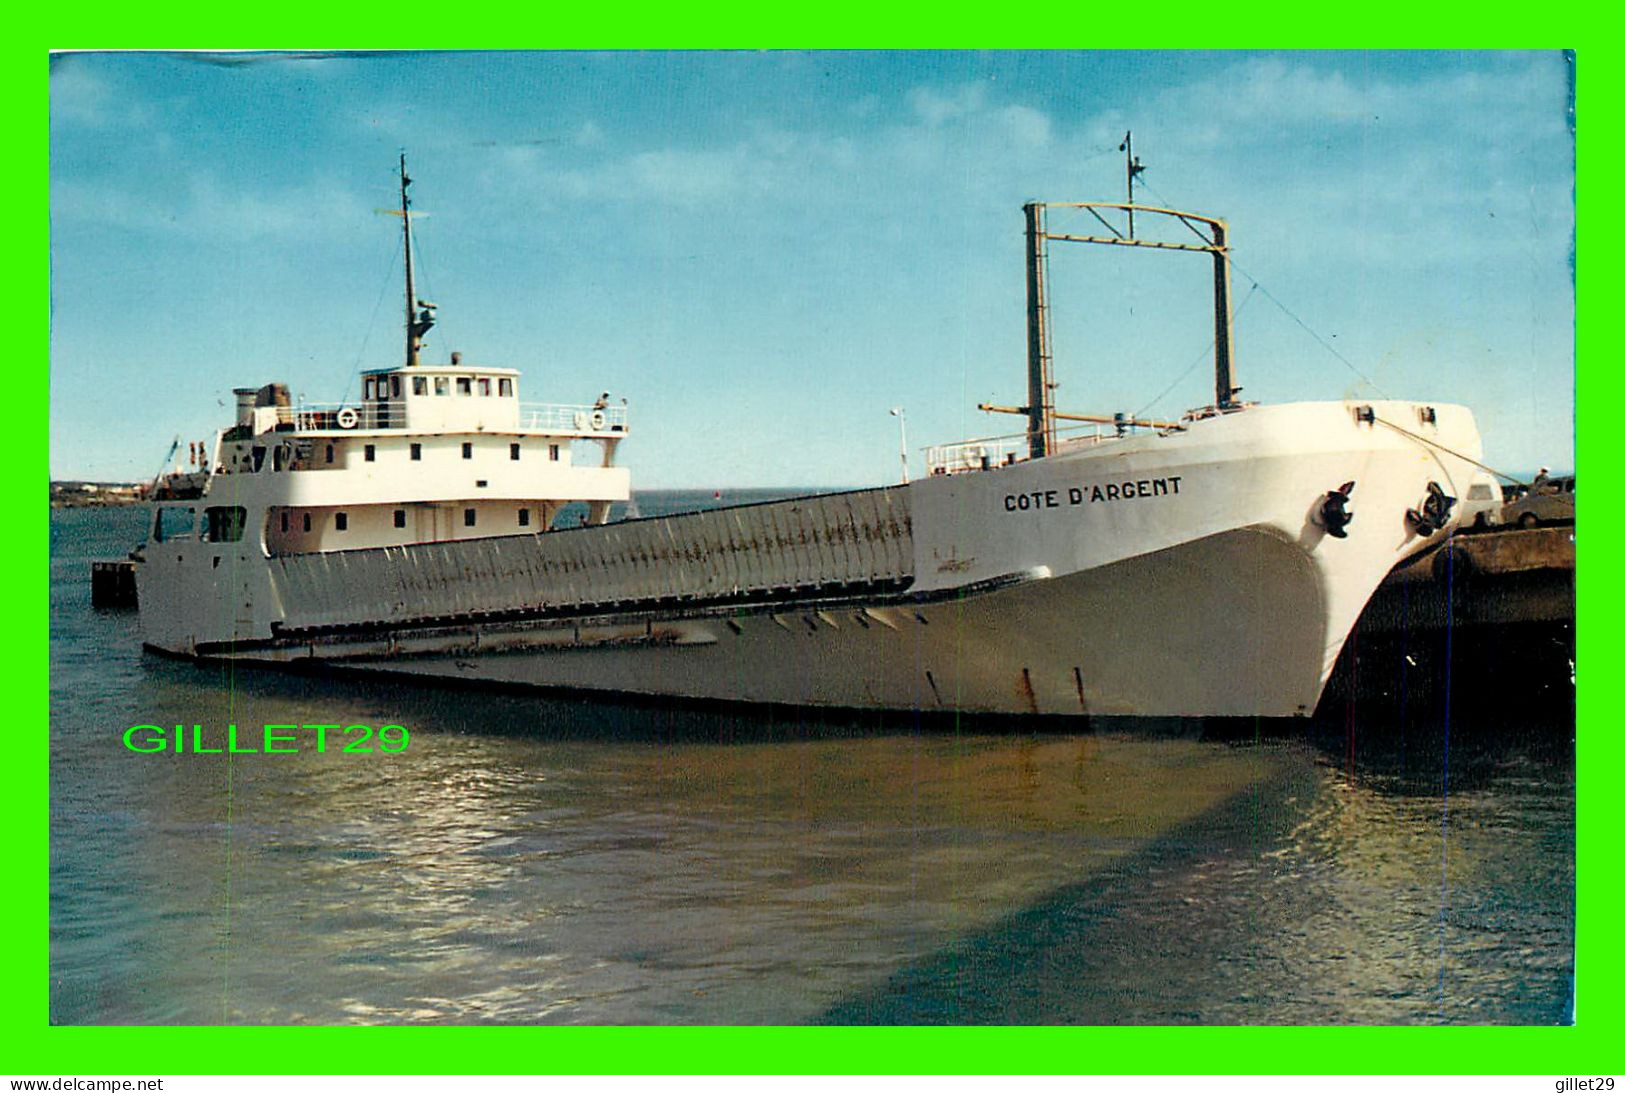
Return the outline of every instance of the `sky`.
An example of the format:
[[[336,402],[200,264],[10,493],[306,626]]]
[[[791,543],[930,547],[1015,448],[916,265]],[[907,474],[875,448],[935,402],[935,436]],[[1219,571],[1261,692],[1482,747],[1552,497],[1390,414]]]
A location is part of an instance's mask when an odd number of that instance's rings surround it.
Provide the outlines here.
[[[903,421],[912,472],[923,473],[922,446],[1021,432],[1023,419],[977,411],[977,402],[1026,402],[1025,201],[1124,200],[1123,134],[1146,168],[1135,198],[1227,219],[1233,247],[1236,365],[1243,398],[1267,401],[1392,397],[1468,404],[1478,417],[1488,465],[1515,473],[1574,466],[1572,59],[1560,53],[547,52],[340,55],[56,54],[51,65],[51,476],[131,481],[153,475],[175,436],[201,440],[233,419],[232,388],[283,382],[310,403],[357,397],[359,370],[402,361],[401,259],[396,168],[403,149],[412,175],[420,294],[440,307],[424,359],[521,368],[524,401],[588,403],[603,389],[628,400],[632,433],[619,452],[636,489],[873,485],[898,480]],[[1211,263],[1206,255],[1053,244],[1049,272],[1059,410],[1172,416],[1213,401]],[[1085,231],[1093,222],[1053,210],[1051,231]]]

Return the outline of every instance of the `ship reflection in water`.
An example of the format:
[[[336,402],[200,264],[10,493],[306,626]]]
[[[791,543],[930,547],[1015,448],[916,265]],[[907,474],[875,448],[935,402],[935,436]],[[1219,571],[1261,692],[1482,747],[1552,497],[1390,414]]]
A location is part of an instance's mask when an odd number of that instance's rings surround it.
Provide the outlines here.
[[[51,1017],[56,1023],[792,1023],[815,1022],[1345,1023],[1549,1023],[1569,1021],[1573,962],[1574,810],[1571,718],[1452,724],[1405,726],[1363,721],[1352,750],[1344,723],[1289,740],[1224,740],[1147,725],[1132,733],[915,726],[904,714],[803,722],[792,713],[678,712],[550,698],[473,694],[192,667],[139,656],[132,616],[89,609],[87,560],[136,539],[143,513],[87,510],[53,513]],[[134,755],[118,738],[134,722],[259,726],[288,720],[408,725],[412,743],[404,755]]]

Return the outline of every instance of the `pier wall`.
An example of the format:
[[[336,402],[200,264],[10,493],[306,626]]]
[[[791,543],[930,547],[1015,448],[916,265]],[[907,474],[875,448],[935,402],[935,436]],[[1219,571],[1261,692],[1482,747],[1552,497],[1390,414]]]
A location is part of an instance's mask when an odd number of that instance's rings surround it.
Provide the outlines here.
[[[1479,716],[1536,709],[1572,723],[1576,669],[1575,586],[1577,556],[1574,526],[1457,535],[1435,551],[1398,566],[1378,589],[1355,627],[1322,697],[1320,717],[1347,717],[1361,704],[1402,708],[1415,715],[1438,718],[1446,713]]]

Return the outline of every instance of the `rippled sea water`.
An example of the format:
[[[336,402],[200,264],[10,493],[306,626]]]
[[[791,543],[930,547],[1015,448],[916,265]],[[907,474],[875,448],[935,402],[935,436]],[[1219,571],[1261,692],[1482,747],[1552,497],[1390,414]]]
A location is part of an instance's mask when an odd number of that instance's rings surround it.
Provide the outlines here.
[[[1564,1023],[1571,1019],[1575,891],[1573,720],[1568,708],[1455,721],[1366,713],[1265,735],[1189,725],[921,724],[907,714],[822,718],[433,689],[188,665],[141,654],[135,614],[89,607],[89,559],[120,556],[141,538],[141,509],[54,511],[51,556],[51,1017],[58,1024],[137,1023]],[[141,755],[119,740],[132,723],[260,726],[277,722],[402,723],[413,735],[405,754]],[[706,499],[642,497],[644,514]]]

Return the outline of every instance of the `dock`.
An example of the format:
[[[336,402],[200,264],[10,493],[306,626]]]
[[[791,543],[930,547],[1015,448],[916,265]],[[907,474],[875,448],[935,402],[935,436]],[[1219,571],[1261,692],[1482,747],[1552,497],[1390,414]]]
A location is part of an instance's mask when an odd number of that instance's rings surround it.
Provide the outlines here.
[[[1575,669],[1575,526],[1457,533],[1438,548],[1397,567],[1379,587],[1350,636],[1320,704],[1320,716],[1334,715],[1356,701],[1387,703],[1440,714],[1447,703],[1460,712],[1536,708],[1552,713],[1573,712]]]
[[[1571,526],[1499,530],[1454,535],[1439,549],[1399,565],[1384,581],[1363,613],[1359,626],[1364,635],[1402,630],[1460,628],[1574,620],[1575,528]]]

